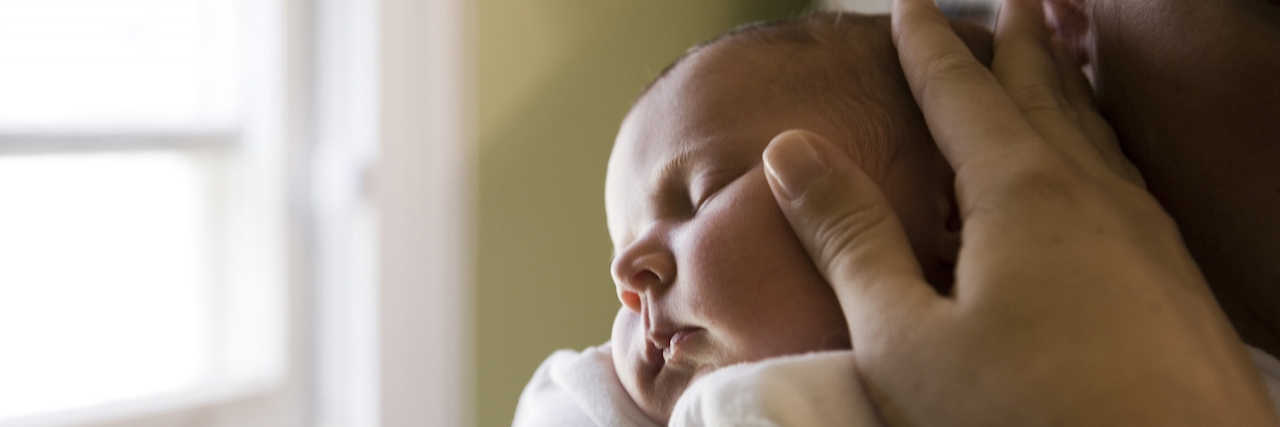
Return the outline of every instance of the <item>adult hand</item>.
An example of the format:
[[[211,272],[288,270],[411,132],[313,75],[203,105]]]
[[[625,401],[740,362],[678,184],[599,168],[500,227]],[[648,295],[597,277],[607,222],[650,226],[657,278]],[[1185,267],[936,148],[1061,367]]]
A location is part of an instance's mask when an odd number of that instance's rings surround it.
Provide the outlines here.
[[[926,283],[897,218],[874,183],[835,147],[815,134],[795,130],[778,136],[764,154],[771,188],[796,233],[835,291],[846,315],[863,382],[888,422],[909,425],[1170,425],[1253,426],[1277,424],[1258,373],[1182,243],[1174,223],[1145,190],[1094,107],[1089,87],[1077,67],[1052,47],[1040,0],[1005,0],[996,34],[996,54],[990,72],[974,59],[931,0],[897,0],[894,7],[894,37],[906,75],[937,142],[954,170],[963,228],[953,295],[940,296]]]

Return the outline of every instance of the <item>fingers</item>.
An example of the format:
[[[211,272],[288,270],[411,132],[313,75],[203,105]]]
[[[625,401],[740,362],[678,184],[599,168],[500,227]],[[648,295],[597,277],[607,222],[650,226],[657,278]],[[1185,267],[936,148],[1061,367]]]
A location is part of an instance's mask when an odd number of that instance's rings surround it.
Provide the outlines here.
[[[1005,0],[995,37],[996,53],[990,73],[974,59],[960,39],[953,33],[945,17],[931,0],[896,0],[894,4],[893,29],[901,63],[914,95],[941,150],[956,171],[962,208],[967,211],[973,201],[964,194],[978,194],[999,175],[986,172],[1009,165],[1011,160],[1028,157],[1026,149],[1036,150],[1051,146],[1083,168],[1094,173],[1114,174],[1141,186],[1141,179],[1119,149],[1111,129],[1096,111],[1090,89],[1077,67],[1068,71],[1051,44],[1042,2],[1038,0]]]
[[[870,325],[891,324],[896,320],[910,322],[924,305],[941,300],[924,279],[899,220],[877,186],[841,152],[817,135],[806,131],[787,131],[777,136],[763,154],[769,183],[782,210],[815,264],[834,289],[844,311],[855,342],[869,332]]]
[[[1077,111],[1091,111],[1092,107],[1086,107],[1078,82],[1066,80],[1059,57],[1055,53],[1041,0],[1006,0],[1001,8],[994,39],[996,49],[991,70],[1027,120],[1050,146],[1072,159],[1095,169],[1105,168],[1106,159],[1098,153],[1094,136],[1089,133]]]
[[[998,155],[1014,145],[1037,143],[1037,134],[993,75],[973,57],[965,45],[952,30],[946,18],[931,0],[895,0],[892,17],[894,42],[898,50],[901,64],[913,93],[940,148],[958,174],[958,179],[964,180],[969,163],[983,156]]]
[[[1063,93],[1070,108],[1074,112],[1076,119],[1095,148],[1111,169],[1123,179],[1141,187],[1145,187],[1144,181],[1137,169],[1125,156],[1120,147],[1115,133],[1099,112],[1096,100],[1093,95],[1092,87],[1075,58],[1078,57],[1060,40],[1053,40],[1053,52],[1062,84]]]
[[[1045,139],[1064,153],[1094,169],[1109,170],[1127,181],[1142,186],[1142,179],[1121,151],[1111,127],[1098,113],[1091,86],[1075,60],[1075,55],[1059,40],[1051,40],[1042,0],[1007,0],[1002,7],[995,36],[996,54],[993,63],[993,72],[1027,118]]]
[[[1066,98],[1059,72],[1059,68],[1051,49],[1048,30],[1044,22],[1043,8],[1040,0],[1006,0],[1001,8],[994,40],[996,50],[992,65],[992,71],[1004,89],[1025,114],[1053,119],[1065,119]]]
[[[1091,86],[1074,57],[1074,55],[1061,39],[1051,39],[1054,61],[1058,68],[1058,73],[1061,77],[1062,92],[1068,104],[1076,111],[1096,111],[1097,107]]]

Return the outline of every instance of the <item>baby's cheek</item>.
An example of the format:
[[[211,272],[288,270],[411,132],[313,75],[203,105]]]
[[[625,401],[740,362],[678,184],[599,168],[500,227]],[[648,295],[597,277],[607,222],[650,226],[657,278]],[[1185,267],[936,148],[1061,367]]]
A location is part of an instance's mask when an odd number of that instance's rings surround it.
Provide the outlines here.
[[[700,213],[692,232],[682,236],[681,244],[688,250],[680,266],[681,283],[689,286],[686,297],[700,313],[703,321],[713,324],[730,336],[717,337],[736,353],[758,340],[758,335],[769,335],[785,327],[779,315],[793,315],[785,308],[797,300],[808,302],[813,292],[825,297],[830,291],[792,231],[762,176],[744,176],[740,187],[724,195],[715,209]]]
[[[635,363],[634,346],[634,341],[640,316],[623,306],[619,311],[615,318],[611,333],[611,351],[616,371],[620,373],[635,371],[631,369]]]
[[[731,255],[721,260],[731,267],[720,272],[726,277],[732,277],[732,291],[722,294],[722,317],[734,321],[723,325],[734,345],[735,355],[744,360],[758,360],[764,358],[847,346],[847,333],[843,316],[834,293],[814,265],[779,208],[766,183],[760,181],[758,190],[743,194],[732,222],[733,242],[722,242],[722,246],[735,248]]]
[[[611,354],[615,370],[621,383],[631,397],[639,402],[640,392],[639,375],[640,369],[638,352],[644,349],[637,349],[637,337],[640,318],[635,312],[623,307],[616,317],[611,333]]]

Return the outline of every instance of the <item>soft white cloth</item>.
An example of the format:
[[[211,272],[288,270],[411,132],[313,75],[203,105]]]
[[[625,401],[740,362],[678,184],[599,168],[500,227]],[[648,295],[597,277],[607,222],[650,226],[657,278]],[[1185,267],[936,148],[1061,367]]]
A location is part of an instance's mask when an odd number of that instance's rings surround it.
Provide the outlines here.
[[[1250,354],[1259,369],[1269,391],[1273,406],[1280,413],[1280,361],[1271,355],[1259,349],[1250,346],[1246,346]]]
[[[858,381],[856,368],[851,351],[834,351],[773,359],[721,369],[699,380],[678,400],[671,423],[671,427],[717,426],[847,426],[866,427],[882,425]],[[1273,407],[1280,412],[1280,360],[1256,348],[1248,347],[1250,355],[1259,369],[1270,393]]]
[[[626,392],[617,377],[610,353],[610,344],[606,343],[600,346],[589,348],[579,353],[569,350],[557,351],[544,361],[522,393],[517,406],[513,427],[660,427],[645,416]]]
[[[834,351],[770,359],[764,361],[722,368],[696,381],[677,402],[671,422],[672,427],[713,426],[787,426],[791,427],[836,425],[868,427],[881,425],[857,379],[856,368],[850,351]],[[659,425],[644,416],[622,387],[615,373],[607,344],[578,353],[567,350],[557,351],[540,366],[519,400],[513,427],[616,427],[655,427]],[[1274,407],[1280,412],[1280,361],[1263,351],[1250,347],[1249,352],[1259,369],[1270,392]]]
[[[829,351],[769,359],[755,363],[741,364],[720,369],[696,381],[677,402],[670,425],[674,427],[725,426],[770,427],[775,426],[830,426],[873,427],[883,425],[857,379],[857,373],[852,351]]]

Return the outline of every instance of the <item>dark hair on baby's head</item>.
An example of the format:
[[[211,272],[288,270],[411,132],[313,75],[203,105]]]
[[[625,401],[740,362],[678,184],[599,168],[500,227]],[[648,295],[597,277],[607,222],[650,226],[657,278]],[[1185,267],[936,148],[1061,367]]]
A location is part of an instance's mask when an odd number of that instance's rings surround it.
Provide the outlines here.
[[[693,47],[660,73],[642,92],[641,98],[675,71],[687,66],[698,66],[703,55],[723,55],[744,60],[743,64],[765,64],[778,70],[773,77],[748,90],[769,90],[794,100],[797,104],[817,109],[836,128],[845,134],[825,136],[844,147],[851,155],[864,160],[863,167],[873,169],[881,167],[906,148],[932,144],[925,124],[903,75],[891,36],[889,17],[827,12],[808,14],[800,17],[746,24]],[[962,37],[974,39],[973,31],[961,31]],[[979,52],[979,57],[985,59],[990,54]]]
[[[847,15],[841,12],[827,12],[806,14],[799,17],[761,21],[744,24],[687,49],[681,56],[658,73],[650,83],[641,91],[641,97],[675,68],[681,65],[686,59],[707,48],[730,40],[772,44],[781,43],[810,44],[819,43],[821,39],[815,34],[815,21],[828,20],[838,26],[843,18],[862,19],[870,18],[862,15]]]

